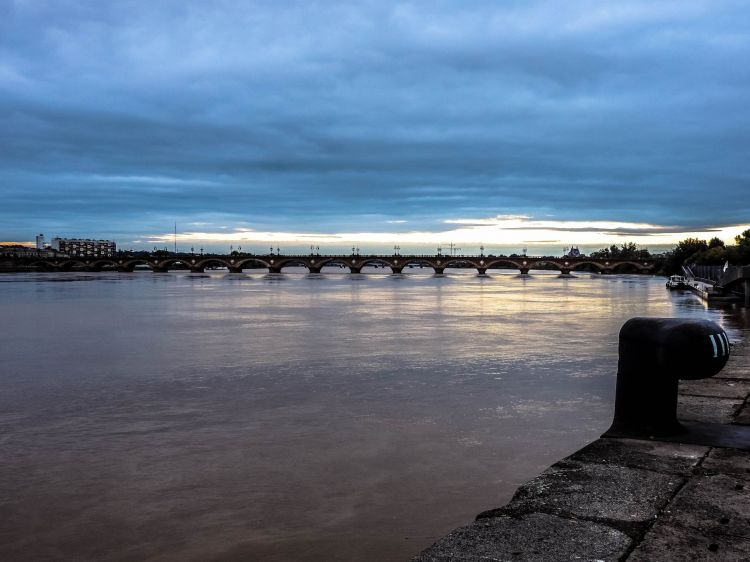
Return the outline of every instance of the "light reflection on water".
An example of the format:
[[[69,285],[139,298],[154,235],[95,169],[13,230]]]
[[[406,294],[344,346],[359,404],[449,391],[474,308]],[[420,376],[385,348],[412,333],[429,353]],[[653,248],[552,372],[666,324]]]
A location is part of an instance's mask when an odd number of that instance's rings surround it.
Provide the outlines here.
[[[2,373],[0,380],[0,558],[18,560],[57,559],[135,560],[404,560],[479,512],[505,503],[516,487],[554,461],[598,436],[611,422],[618,329],[625,320],[635,315],[707,317],[723,323],[731,338],[739,336],[733,314],[707,308],[691,294],[668,295],[660,277],[579,275],[567,279],[545,271],[526,277],[497,271],[489,278],[458,270],[440,278],[418,269],[397,277],[380,270],[354,277],[334,270],[312,279],[300,269],[281,276],[225,274],[0,274]]]

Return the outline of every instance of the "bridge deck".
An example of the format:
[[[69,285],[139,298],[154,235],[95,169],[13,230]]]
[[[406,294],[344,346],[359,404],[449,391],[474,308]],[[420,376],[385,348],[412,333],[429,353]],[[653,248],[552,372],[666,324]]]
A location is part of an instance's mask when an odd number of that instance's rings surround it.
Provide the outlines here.
[[[211,254],[121,254],[108,258],[59,256],[55,257],[29,256],[23,257],[0,256],[0,269],[9,270],[21,267],[57,271],[76,269],[92,270],[113,269],[124,271],[132,271],[141,264],[156,272],[161,272],[177,267],[194,271],[202,271],[208,267],[225,267],[231,271],[262,267],[275,274],[290,266],[302,266],[315,273],[320,272],[323,267],[334,265],[347,268],[353,273],[360,273],[363,267],[374,265],[388,267],[395,273],[401,273],[404,268],[413,265],[430,267],[437,273],[441,273],[447,268],[474,268],[482,275],[489,269],[497,268],[516,269],[522,274],[527,274],[532,269],[557,269],[563,274],[587,268],[602,273],[613,273],[624,268],[637,273],[653,273],[660,265],[659,260],[613,260],[581,257],[573,258],[545,256],[439,255],[283,255],[276,254],[258,255],[233,253],[229,255]]]

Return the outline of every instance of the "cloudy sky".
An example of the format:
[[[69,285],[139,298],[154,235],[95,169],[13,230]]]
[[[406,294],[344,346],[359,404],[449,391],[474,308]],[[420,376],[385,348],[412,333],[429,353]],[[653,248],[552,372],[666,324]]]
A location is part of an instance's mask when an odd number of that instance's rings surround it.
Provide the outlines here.
[[[633,240],[646,245],[666,244],[694,233],[730,238],[750,222],[750,1],[444,1],[416,2],[364,1],[0,0],[0,240],[30,240],[36,234],[115,238],[124,247],[162,246],[177,221],[181,245],[356,244],[362,246],[455,243],[494,246],[596,244]]]

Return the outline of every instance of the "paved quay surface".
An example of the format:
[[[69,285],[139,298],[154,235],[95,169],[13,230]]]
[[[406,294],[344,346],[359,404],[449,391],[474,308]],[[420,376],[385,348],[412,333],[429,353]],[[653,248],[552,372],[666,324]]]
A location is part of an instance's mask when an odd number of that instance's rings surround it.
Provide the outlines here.
[[[479,514],[475,522],[454,531],[414,558],[412,562],[547,561],[627,561],[631,562],[694,561],[750,562],[750,451],[723,447],[681,444],[644,440],[602,438],[551,466],[540,475],[519,488],[509,503],[502,507]],[[750,426],[750,343],[747,336],[733,346],[729,362],[719,374],[709,379],[680,382],[678,416],[681,420]]]

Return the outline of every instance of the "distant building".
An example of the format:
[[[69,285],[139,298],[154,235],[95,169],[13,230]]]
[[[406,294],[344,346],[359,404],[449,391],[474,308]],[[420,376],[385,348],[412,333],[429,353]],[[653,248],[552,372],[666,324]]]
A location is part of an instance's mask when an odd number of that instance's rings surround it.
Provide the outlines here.
[[[73,257],[95,258],[108,257],[113,257],[116,251],[116,245],[114,241],[105,240],[75,239],[61,238],[57,237],[52,240],[51,248],[55,250]]]
[[[61,255],[57,252],[48,248],[39,249],[34,247],[14,244],[8,245],[0,245],[0,255],[19,257],[43,257],[43,258],[60,256]]]
[[[36,249],[41,250],[45,249],[45,238],[44,234],[38,234],[36,237]]]
[[[580,251],[578,247],[572,246],[565,256],[563,257],[574,258],[578,258],[583,257],[583,255]]]

